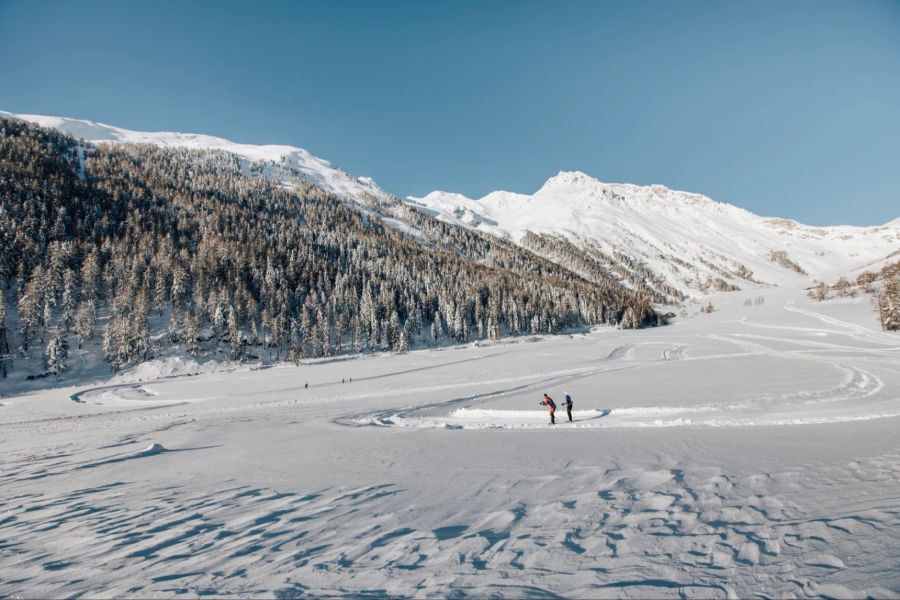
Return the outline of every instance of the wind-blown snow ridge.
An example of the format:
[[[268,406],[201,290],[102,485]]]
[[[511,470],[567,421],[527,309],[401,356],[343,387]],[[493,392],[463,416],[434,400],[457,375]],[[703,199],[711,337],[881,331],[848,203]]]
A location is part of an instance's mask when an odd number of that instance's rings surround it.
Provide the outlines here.
[[[274,173],[278,170],[282,170],[329,191],[345,199],[359,201],[372,197],[379,201],[385,201],[391,196],[368,177],[355,177],[336,167],[329,162],[312,154],[305,149],[284,145],[258,145],[238,143],[219,137],[201,134],[170,132],[152,132],[134,131],[93,121],[63,117],[13,113],[0,111],[0,116],[28,121],[44,127],[55,129],[91,143],[135,144],[147,144],[171,148],[186,148],[225,151],[236,155],[251,163],[267,163]]]
[[[832,278],[879,259],[900,248],[900,219],[875,227],[812,227],[786,219],[762,217],[741,208],[713,200],[701,194],[673,190],[661,185],[644,186],[602,182],[582,172],[559,172],[532,195],[498,191],[476,200],[459,194],[437,191],[420,198],[406,198],[410,204],[451,223],[521,242],[529,232],[564,237],[578,246],[590,245],[609,256],[622,255],[641,261],[670,285],[688,294],[709,288],[708,281],[717,279],[741,289],[762,284],[800,284],[805,274],[772,260],[771,252],[782,252],[810,277]]]

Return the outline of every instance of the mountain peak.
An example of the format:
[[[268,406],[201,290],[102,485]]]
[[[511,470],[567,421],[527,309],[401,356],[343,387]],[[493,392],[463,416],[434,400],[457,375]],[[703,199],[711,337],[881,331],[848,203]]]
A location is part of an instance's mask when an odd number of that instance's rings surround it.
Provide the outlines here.
[[[560,171],[558,174],[547,179],[542,188],[556,187],[561,186],[585,186],[604,185],[599,180],[581,171]]]
[[[576,193],[581,192],[599,192],[605,195],[644,200],[662,199],[666,200],[674,199],[711,202],[711,200],[699,194],[673,190],[662,184],[640,185],[625,183],[607,183],[581,171],[561,171],[556,175],[549,178],[538,192],[551,190],[558,192]]]

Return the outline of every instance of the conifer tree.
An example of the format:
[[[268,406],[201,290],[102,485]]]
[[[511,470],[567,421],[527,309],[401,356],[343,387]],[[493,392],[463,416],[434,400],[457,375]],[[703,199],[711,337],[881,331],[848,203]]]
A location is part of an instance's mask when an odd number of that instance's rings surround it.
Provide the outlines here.
[[[50,335],[45,350],[44,356],[46,372],[50,374],[58,376],[68,369],[67,363],[69,347],[65,332],[61,327],[57,326]]]
[[[6,300],[4,290],[0,286],[0,379],[6,378],[8,373],[12,368],[12,357],[9,346],[7,333],[6,320]]]

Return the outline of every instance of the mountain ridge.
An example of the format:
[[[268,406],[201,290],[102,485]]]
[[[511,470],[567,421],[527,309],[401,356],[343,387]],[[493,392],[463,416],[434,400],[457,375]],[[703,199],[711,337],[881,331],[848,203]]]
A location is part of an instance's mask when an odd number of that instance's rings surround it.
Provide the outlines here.
[[[372,178],[354,176],[300,147],[244,144],[205,134],[134,131],[93,121],[0,111],[0,116],[21,119],[58,130],[91,143],[142,144],[229,152],[243,159],[245,171],[288,183],[292,176],[318,186],[362,207],[374,207],[387,224],[415,237],[418,233],[406,207],[415,209],[448,223],[510,240],[518,245],[535,244],[535,236],[546,236],[572,244],[565,252],[587,253],[592,261],[618,273],[635,286],[668,287],[686,296],[769,285],[806,285],[802,277],[831,278],[879,260],[900,248],[900,217],[883,225],[864,227],[842,225],[818,227],[779,217],[760,216],[738,206],[714,200],[702,194],[671,189],[660,184],[605,183],[581,171],[561,171],[546,180],[532,195],[498,190],[476,199],[452,192],[434,191],[422,197],[410,196],[402,200],[378,186]],[[548,239],[541,243],[546,257]]]
[[[900,246],[900,219],[881,225],[867,227],[845,226],[813,227],[788,219],[757,215],[743,208],[714,200],[704,195],[676,190],[658,184],[646,186],[602,182],[580,171],[560,171],[531,195],[497,191],[473,200],[460,194],[436,191],[422,197],[407,197],[407,201],[442,220],[523,243],[530,234],[561,237],[586,252],[595,254],[611,268],[622,267],[622,256],[642,263],[668,285],[688,295],[766,285],[800,284],[805,277],[834,278],[863,264],[881,259]]]
[[[675,189],[662,184],[648,184],[644,185],[624,182],[605,182],[581,171],[569,171],[561,170],[556,175],[549,177],[533,195],[500,189],[492,191],[479,198],[472,198],[460,193],[443,190],[434,190],[423,196],[407,196],[408,200],[417,201],[429,198],[452,197],[467,201],[481,203],[499,196],[509,199],[528,199],[547,189],[552,189],[573,183],[580,184],[586,180],[613,189],[632,191],[650,190],[662,196],[671,196],[673,200],[686,201],[733,209],[761,219],[774,220],[793,223],[805,227],[825,230],[838,228],[869,229],[890,226],[900,226],[900,217],[882,224],[866,225],[808,225],[794,219],[769,215],[760,215],[740,206],[714,199],[701,193]]]
[[[393,197],[379,187],[372,178],[354,176],[302,148],[287,145],[271,144],[260,145],[240,143],[212,135],[165,131],[157,132],[136,131],[94,121],[64,117],[13,113],[0,110],[0,116],[23,120],[60,131],[91,143],[136,144],[148,144],[173,148],[187,148],[225,151],[236,155],[251,163],[270,163],[271,175],[277,175],[279,169],[325,189],[343,198],[358,201],[369,195],[382,203]]]

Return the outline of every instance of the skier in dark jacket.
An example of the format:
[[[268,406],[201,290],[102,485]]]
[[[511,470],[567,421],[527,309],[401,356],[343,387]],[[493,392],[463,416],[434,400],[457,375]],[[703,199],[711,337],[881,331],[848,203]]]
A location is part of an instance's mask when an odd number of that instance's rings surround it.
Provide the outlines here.
[[[565,400],[564,404],[566,408],[567,413],[569,422],[573,422],[572,411],[573,405],[573,401],[570,395],[566,391],[565,396]]]
[[[541,405],[549,407],[550,419],[550,424],[555,424],[555,415],[556,405],[552,398],[547,394],[545,392],[543,400],[540,404]]]

